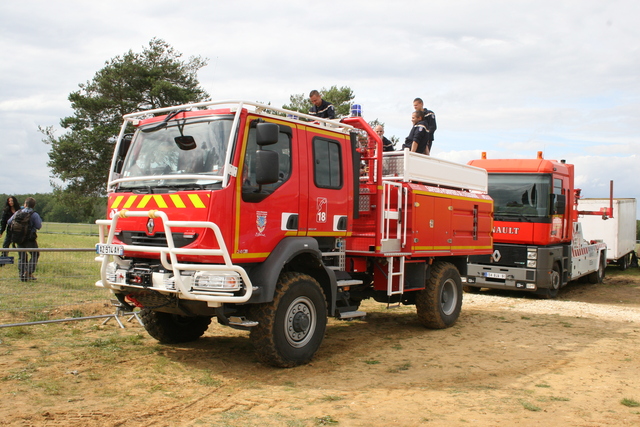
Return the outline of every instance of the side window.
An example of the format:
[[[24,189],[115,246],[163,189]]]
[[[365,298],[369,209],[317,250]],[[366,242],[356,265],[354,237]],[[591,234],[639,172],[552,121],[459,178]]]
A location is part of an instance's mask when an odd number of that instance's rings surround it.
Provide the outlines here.
[[[313,143],[314,169],[314,177],[315,185],[319,188],[338,189],[342,187],[343,183],[342,175],[341,146],[337,141],[320,138],[314,138]]]
[[[258,148],[256,141],[256,131],[254,126],[249,131],[242,175],[242,197],[245,202],[258,202],[263,200],[285,182],[290,178],[292,165],[291,156],[291,132],[283,131],[279,132],[278,143],[263,147],[263,150],[273,151],[278,154],[279,172],[279,177],[278,182],[271,184],[259,186],[256,181],[256,152]]]

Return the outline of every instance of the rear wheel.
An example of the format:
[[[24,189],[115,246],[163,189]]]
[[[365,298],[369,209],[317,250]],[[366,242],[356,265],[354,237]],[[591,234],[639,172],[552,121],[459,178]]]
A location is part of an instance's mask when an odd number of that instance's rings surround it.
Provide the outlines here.
[[[597,270],[593,272],[588,275],[588,281],[593,284],[602,283],[604,279],[605,275],[605,269],[606,259],[602,253],[599,260],[599,264]]]
[[[433,266],[429,279],[427,280],[425,289],[417,293],[416,300],[416,306],[418,318],[421,324],[428,328],[435,329],[442,329],[452,326],[457,320],[461,311],[462,301],[462,285],[459,273],[457,269],[453,264],[446,262],[436,262]]]
[[[632,254],[627,254],[618,260],[619,269],[623,271],[630,267],[631,262],[631,258]]]
[[[158,312],[145,308],[140,311],[140,316],[143,324],[149,335],[162,343],[168,344],[188,342],[193,341],[201,337],[208,328],[211,322],[211,317],[203,316],[183,316],[162,312]]]
[[[251,329],[250,337],[256,350],[257,357],[261,362],[278,367],[291,367],[309,362],[323,341],[327,320],[327,307],[324,294],[318,282],[307,274],[293,273],[283,273],[279,279],[273,301],[255,307],[252,318],[260,323]]]

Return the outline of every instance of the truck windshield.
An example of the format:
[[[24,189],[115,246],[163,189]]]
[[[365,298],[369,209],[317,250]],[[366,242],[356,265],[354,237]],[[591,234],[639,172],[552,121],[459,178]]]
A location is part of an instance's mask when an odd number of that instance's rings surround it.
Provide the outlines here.
[[[507,217],[502,220],[523,221],[534,221],[534,218],[548,218],[550,214],[551,175],[547,174],[500,174],[490,173],[488,179],[489,194],[494,199],[494,218]]]
[[[142,190],[153,192],[174,189],[209,189],[220,188],[223,179],[224,165],[232,124],[232,117],[218,117],[213,119],[209,117],[206,119],[200,118],[190,121],[181,120],[169,122],[167,126],[159,127],[152,124],[137,131],[126,156],[121,174],[122,179],[140,177],[140,180],[128,180],[119,184],[119,189],[123,191]]]

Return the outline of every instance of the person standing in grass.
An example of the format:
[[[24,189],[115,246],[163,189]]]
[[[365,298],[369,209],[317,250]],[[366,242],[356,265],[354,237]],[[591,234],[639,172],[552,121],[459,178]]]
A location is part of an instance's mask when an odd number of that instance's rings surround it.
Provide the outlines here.
[[[5,237],[3,243],[3,248],[8,248],[12,245],[11,235],[11,231],[8,226],[8,221],[15,213],[19,208],[20,204],[15,196],[9,196],[6,201],[5,207],[4,207],[0,224],[0,241],[4,232],[6,231]],[[2,256],[8,256],[8,252],[4,252]],[[0,266],[4,266],[1,263]],[[15,247],[15,243],[13,246]]]
[[[12,241],[17,244],[18,248],[29,249],[38,248],[37,239],[37,232],[42,226],[42,221],[38,213],[33,210],[36,204],[35,198],[29,197],[25,200],[23,208],[15,213],[8,221],[8,225],[12,228]],[[38,280],[33,276],[39,257],[39,252],[19,252],[19,266],[20,280],[24,282]]]

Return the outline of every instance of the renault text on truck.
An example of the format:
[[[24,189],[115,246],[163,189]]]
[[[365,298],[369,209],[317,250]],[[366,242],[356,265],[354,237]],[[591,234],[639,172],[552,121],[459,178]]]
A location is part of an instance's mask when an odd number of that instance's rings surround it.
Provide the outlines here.
[[[342,320],[363,317],[366,313],[359,310],[361,301],[370,298],[391,305],[416,304],[419,321],[428,328],[447,328],[459,317],[462,300],[461,274],[465,275],[468,254],[491,254],[492,200],[486,193],[487,172],[480,168],[457,164],[406,151],[383,154],[381,140],[360,115],[332,121],[245,101],[221,101],[180,106],[126,115],[115,150],[108,183],[108,219],[97,221],[101,231],[97,260],[102,261],[100,286],[110,289],[121,304],[130,309],[140,306],[144,326],[150,335],[164,343],[187,342],[201,337],[214,317],[222,324],[248,331],[260,361],[285,368],[310,361],[323,339],[328,315]],[[359,139],[368,141],[366,148],[360,148]]]
[[[581,190],[574,188],[574,166],[563,161],[546,160],[539,151],[536,159],[487,159],[484,152],[482,159],[472,160],[468,164],[488,170],[489,176],[489,193],[494,201],[494,251],[489,255],[470,255],[465,290],[476,291],[482,288],[507,289],[533,292],[544,298],[556,297],[559,289],[570,281],[585,276],[594,284],[603,280],[606,263],[606,245],[600,241],[586,241],[583,237],[577,205]],[[609,209],[604,212],[579,212],[607,217],[611,213]]]

